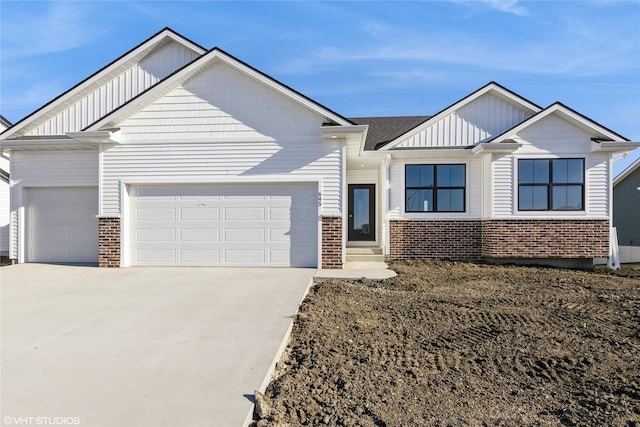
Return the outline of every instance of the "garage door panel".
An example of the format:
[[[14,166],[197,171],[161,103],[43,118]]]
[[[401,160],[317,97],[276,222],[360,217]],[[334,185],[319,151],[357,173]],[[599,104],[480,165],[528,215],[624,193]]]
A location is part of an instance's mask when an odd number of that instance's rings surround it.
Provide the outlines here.
[[[220,251],[218,250],[187,249],[181,251],[181,259],[182,263],[194,263],[198,264],[207,263],[220,263]]]
[[[263,221],[265,218],[265,208],[258,208],[242,207],[238,207],[230,207],[224,209],[224,219],[230,221]]]
[[[220,229],[194,228],[196,229],[180,229],[180,240],[183,242],[220,242]]]
[[[175,242],[176,238],[176,230],[172,228],[173,229],[166,229],[150,228],[148,229],[138,229],[136,233],[136,238],[138,242]]]
[[[183,221],[216,221],[220,220],[220,208],[198,207],[191,207],[187,208],[180,208],[180,219]]]
[[[265,230],[261,228],[260,229],[252,228],[244,228],[232,229],[226,228],[224,235],[224,242],[265,242]]]
[[[96,216],[98,209],[98,194],[97,187],[39,187],[26,189],[27,198],[26,221],[26,262],[60,262],[64,263],[87,262],[95,263],[98,259],[98,225]]]
[[[318,221],[316,184],[232,184],[226,185],[159,186],[152,188],[138,186],[131,189],[132,227],[134,234],[131,263],[135,265],[184,265],[293,266],[315,267],[317,262],[317,233]],[[174,230],[177,239],[162,241],[157,237],[166,232],[161,230]]]
[[[136,216],[139,221],[173,221],[176,217],[175,213],[175,209],[171,208],[138,208],[136,211]]]

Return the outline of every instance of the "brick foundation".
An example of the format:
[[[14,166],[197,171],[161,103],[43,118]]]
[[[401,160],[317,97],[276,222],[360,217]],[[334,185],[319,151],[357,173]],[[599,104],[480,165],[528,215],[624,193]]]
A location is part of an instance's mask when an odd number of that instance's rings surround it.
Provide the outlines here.
[[[121,244],[120,239],[121,234],[120,221],[120,217],[99,217],[98,222],[99,242],[98,263],[99,267],[120,267],[120,248]]]
[[[423,259],[478,260],[482,259],[515,261],[519,260],[565,259],[584,260],[608,256],[609,246],[609,222],[605,220],[537,220],[514,219],[506,220],[394,220],[389,222],[390,240],[390,253],[387,260]]]
[[[584,259],[598,257],[607,257],[609,250],[609,220],[514,220],[489,220],[483,221],[483,244],[482,253],[485,258],[508,258],[531,259],[561,258],[566,259]]]
[[[389,223],[390,243],[390,253],[387,260],[418,259],[480,260],[482,252],[482,220],[396,220]]]
[[[322,217],[322,269],[340,269],[343,267],[342,260],[342,217]]]

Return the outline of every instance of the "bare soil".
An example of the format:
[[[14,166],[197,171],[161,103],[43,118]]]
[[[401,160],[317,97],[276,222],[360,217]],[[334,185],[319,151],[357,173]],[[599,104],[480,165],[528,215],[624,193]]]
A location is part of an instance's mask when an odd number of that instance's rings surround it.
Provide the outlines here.
[[[640,270],[616,274],[531,267],[501,266],[446,262],[414,262],[392,264],[399,277],[380,282],[367,280],[349,281],[331,280],[315,284],[298,313],[290,343],[265,396],[259,396],[259,416],[256,425],[421,426],[640,426]]]

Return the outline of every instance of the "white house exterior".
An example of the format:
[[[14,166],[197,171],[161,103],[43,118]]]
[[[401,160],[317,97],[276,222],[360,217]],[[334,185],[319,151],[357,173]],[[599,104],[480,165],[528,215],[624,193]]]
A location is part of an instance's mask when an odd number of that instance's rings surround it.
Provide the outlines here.
[[[2,150],[12,153],[10,257],[18,262],[85,262],[107,267],[180,265],[279,266],[342,268],[352,247],[376,248],[387,259],[424,258],[481,259],[536,262],[561,259],[582,263],[607,254],[611,211],[611,154],[640,146],[557,102],[544,109],[492,82],[432,117],[386,117],[347,119],[219,49],[207,50],[166,28],[1,134]]]
[[[9,184],[10,172],[10,160],[8,155],[0,151],[0,256],[4,257],[8,257],[9,251],[9,200],[10,188]],[[10,122],[2,116],[0,114],[0,133],[12,125]]]

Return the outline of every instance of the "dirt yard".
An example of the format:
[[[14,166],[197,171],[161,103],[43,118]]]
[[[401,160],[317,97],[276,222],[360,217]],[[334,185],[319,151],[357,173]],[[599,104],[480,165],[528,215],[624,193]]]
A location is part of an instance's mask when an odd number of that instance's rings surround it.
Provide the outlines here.
[[[314,285],[295,320],[293,335],[283,361],[278,365],[278,376],[259,399],[260,426],[334,425],[347,426],[640,426],[640,270],[617,274],[583,272],[544,268],[482,265],[463,263],[438,262],[430,263],[401,263],[392,265],[399,277],[383,281],[326,281]]]

